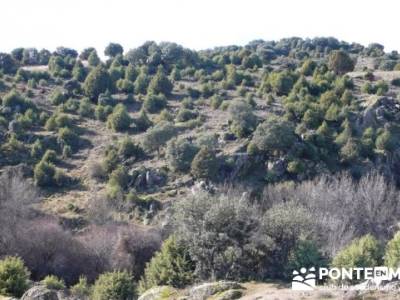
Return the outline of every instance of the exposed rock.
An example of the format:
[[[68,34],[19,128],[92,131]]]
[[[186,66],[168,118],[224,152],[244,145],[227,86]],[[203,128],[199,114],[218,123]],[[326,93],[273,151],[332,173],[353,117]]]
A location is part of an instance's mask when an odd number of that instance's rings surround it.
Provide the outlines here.
[[[375,127],[383,124],[390,121],[400,121],[400,104],[394,98],[388,97],[382,97],[376,98],[376,96],[372,96],[368,102],[370,103],[367,107],[358,121],[358,125],[363,129],[370,127]]]
[[[173,288],[169,286],[157,286],[159,287],[154,287],[148,290],[139,297],[138,300],[151,300],[166,299],[172,296],[178,292]]]
[[[191,188],[191,192],[193,195],[197,195],[199,193],[205,192],[214,193],[216,189],[214,185],[203,180],[195,183]]]
[[[189,299],[194,300],[204,300],[216,294],[224,292],[228,290],[238,289],[242,289],[242,288],[239,284],[235,282],[225,281],[220,281],[218,282],[206,283],[193,287],[189,292]]]
[[[240,298],[243,294],[243,291],[238,289],[232,289],[228,290],[219,294],[214,297],[215,300],[231,300]]]
[[[268,161],[267,167],[268,171],[272,172],[274,175],[278,177],[283,176],[286,170],[286,163],[285,159],[281,158],[275,161],[269,162]]]
[[[38,285],[31,288],[27,291],[24,294],[21,299],[22,300],[57,300],[66,299],[60,294],[62,293],[54,290],[51,290],[42,285]]]

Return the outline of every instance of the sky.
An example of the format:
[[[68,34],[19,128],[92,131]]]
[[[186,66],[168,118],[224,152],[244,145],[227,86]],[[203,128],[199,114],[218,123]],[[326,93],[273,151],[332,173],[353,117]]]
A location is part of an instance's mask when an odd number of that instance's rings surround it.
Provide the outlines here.
[[[255,39],[274,40],[294,36],[306,38],[330,36],[349,42],[356,42],[366,45],[377,41],[385,46],[385,51],[400,50],[399,16],[400,1],[392,0],[234,0],[67,0],[1,0],[0,29],[0,52],[7,52],[18,47],[33,47],[53,50],[59,46],[71,47],[78,50],[91,46],[96,47],[100,55],[109,42],[118,42],[127,50],[136,47],[149,40],[175,42],[191,49],[202,49],[234,44],[243,45]]]

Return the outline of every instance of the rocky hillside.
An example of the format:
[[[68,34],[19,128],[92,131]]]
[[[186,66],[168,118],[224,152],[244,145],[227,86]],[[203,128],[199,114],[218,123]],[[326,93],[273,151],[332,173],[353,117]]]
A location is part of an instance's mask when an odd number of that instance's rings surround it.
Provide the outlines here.
[[[176,211],[181,210],[182,224],[195,224],[199,216],[209,217],[206,207],[196,215],[188,206],[174,207],[181,199],[216,197],[223,208],[227,204],[223,198],[234,190],[232,199],[246,198],[252,204],[258,200],[264,214],[278,202],[296,199],[313,212],[325,209],[327,216],[345,218],[349,227],[339,229],[333,220],[321,246],[329,260],[351,240],[372,232],[385,242],[392,237],[398,219],[393,190],[399,182],[400,56],[397,52],[385,53],[382,45],[375,44],[365,47],[328,38],[306,40],[291,38],[278,41],[254,41],[244,46],[230,46],[194,52],[176,44],[150,42],[125,52],[120,45],[112,43],[105,49],[106,61],[101,61],[95,49],[89,48],[79,53],[72,49],[60,47],[55,51],[17,48],[10,53],[0,53],[0,170],[1,174],[0,211],[10,217],[0,222],[6,230],[0,230],[0,257],[17,254],[24,259],[36,282],[51,274],[62,277],[67,286],[75,284],[83,273],[91,284],[102,272],[126,269],[139,281],[148,262],[164,240],[175,231]],[[265,267],[249,275],[253,261],[245,266],[210,271],[207,266],[197,264],[201,255],[190,250],[191,267],[200,281],[223,274],[242,274],[244,279],[266,279]],[[390,214],[378,227],[367,224],[356,228],[349,212],[369,208],[368,201],[381,203]],[[324,206],[306,192],[311,182],[322,191],[331,191],[330,180],[346,187],[347,197],[358,195],[361,200],[339,204],[334,196]],[[46,267],[41,267],[32,253],[46,251],[30,241],[32,235],[39,242],[51,235],[60,239]],[[358,181],[368,186],[389,191],[372,200],[363,196]],[[335,232],[346,234],[336,249],[328,250]],[[282,279],[277,269],[269,264],[267,273]],[[156,284],[143,278],[142,291]],[[335,215],[339,207],[349,207],[348,214]],[[249,226],[254,229],[264,216],[258,215]],[[77,246],[58,256],[72,240]],[[83,268],[70,271],[71,260]],[[246,222],[239,213],[232,222]],[[91,257],[93,266],[82,264]],[[365,215],[376,219],[370,209]],[[210,228],[223,226],[215,221]],[[22,252],[20,244],[30,245]],[[306,203],[307,196],[316,202]],[[286,264],[287,256],[279,263]]]

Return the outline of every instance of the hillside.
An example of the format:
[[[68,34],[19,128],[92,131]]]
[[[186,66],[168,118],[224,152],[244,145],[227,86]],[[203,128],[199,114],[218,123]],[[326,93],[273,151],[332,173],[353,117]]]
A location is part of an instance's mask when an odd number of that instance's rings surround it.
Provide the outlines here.
[[[38,281],[51,274],[61,277],[67,286],[74,285],[82,274],[93,284],[99,274],[116,270],[128,270],[143,291],[155,285],[171,285],[179,288],[209,279],[255,280],[278,279],[288,280],[289,268],[299,266],[293,259],[293,250],[305,240],[314,241],[323,262],[330,261],[350,243],[368,234],[383,246],[398,230],[399,212],[397,187],[400,181],[400,56],[397,52],[385,53],[382,45],[375,44],[365,47],[328,38],[306,40],[291,38],[278,41],[254,41],[244,46],[232,46],[196,51],[171,43],[148,43],[125,52],[120,45],[111,43],[105,50],[107,61],[101,61],[95,49],[89,48],[80,53],[72,49],[60,47],[55,51],[17,48],[10,53],[0,53],[0,212],[7,217],[0,221],[0,257],[19,255],[31,272],[31,279]],[[185,256],[186,269],[177,272],[191,274],[174,281],[143,277],[146,265],[165,242],[179,236],[171,247]],[[311,217],[316,223],[305,222]],[[181,247],[182,240],[189,248]]]

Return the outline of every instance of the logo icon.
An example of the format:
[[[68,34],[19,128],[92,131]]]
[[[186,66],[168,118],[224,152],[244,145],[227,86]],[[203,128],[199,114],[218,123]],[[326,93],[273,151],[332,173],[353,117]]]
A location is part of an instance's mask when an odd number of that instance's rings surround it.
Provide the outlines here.
[[[297,270],[293,270],[292,289],[292,290],[303,291],[308,291],[313,290],[316,285],[316,280],[315,269],[316,268],[312,267],[307,270],[305,267],[301,268],[299,273]]]

